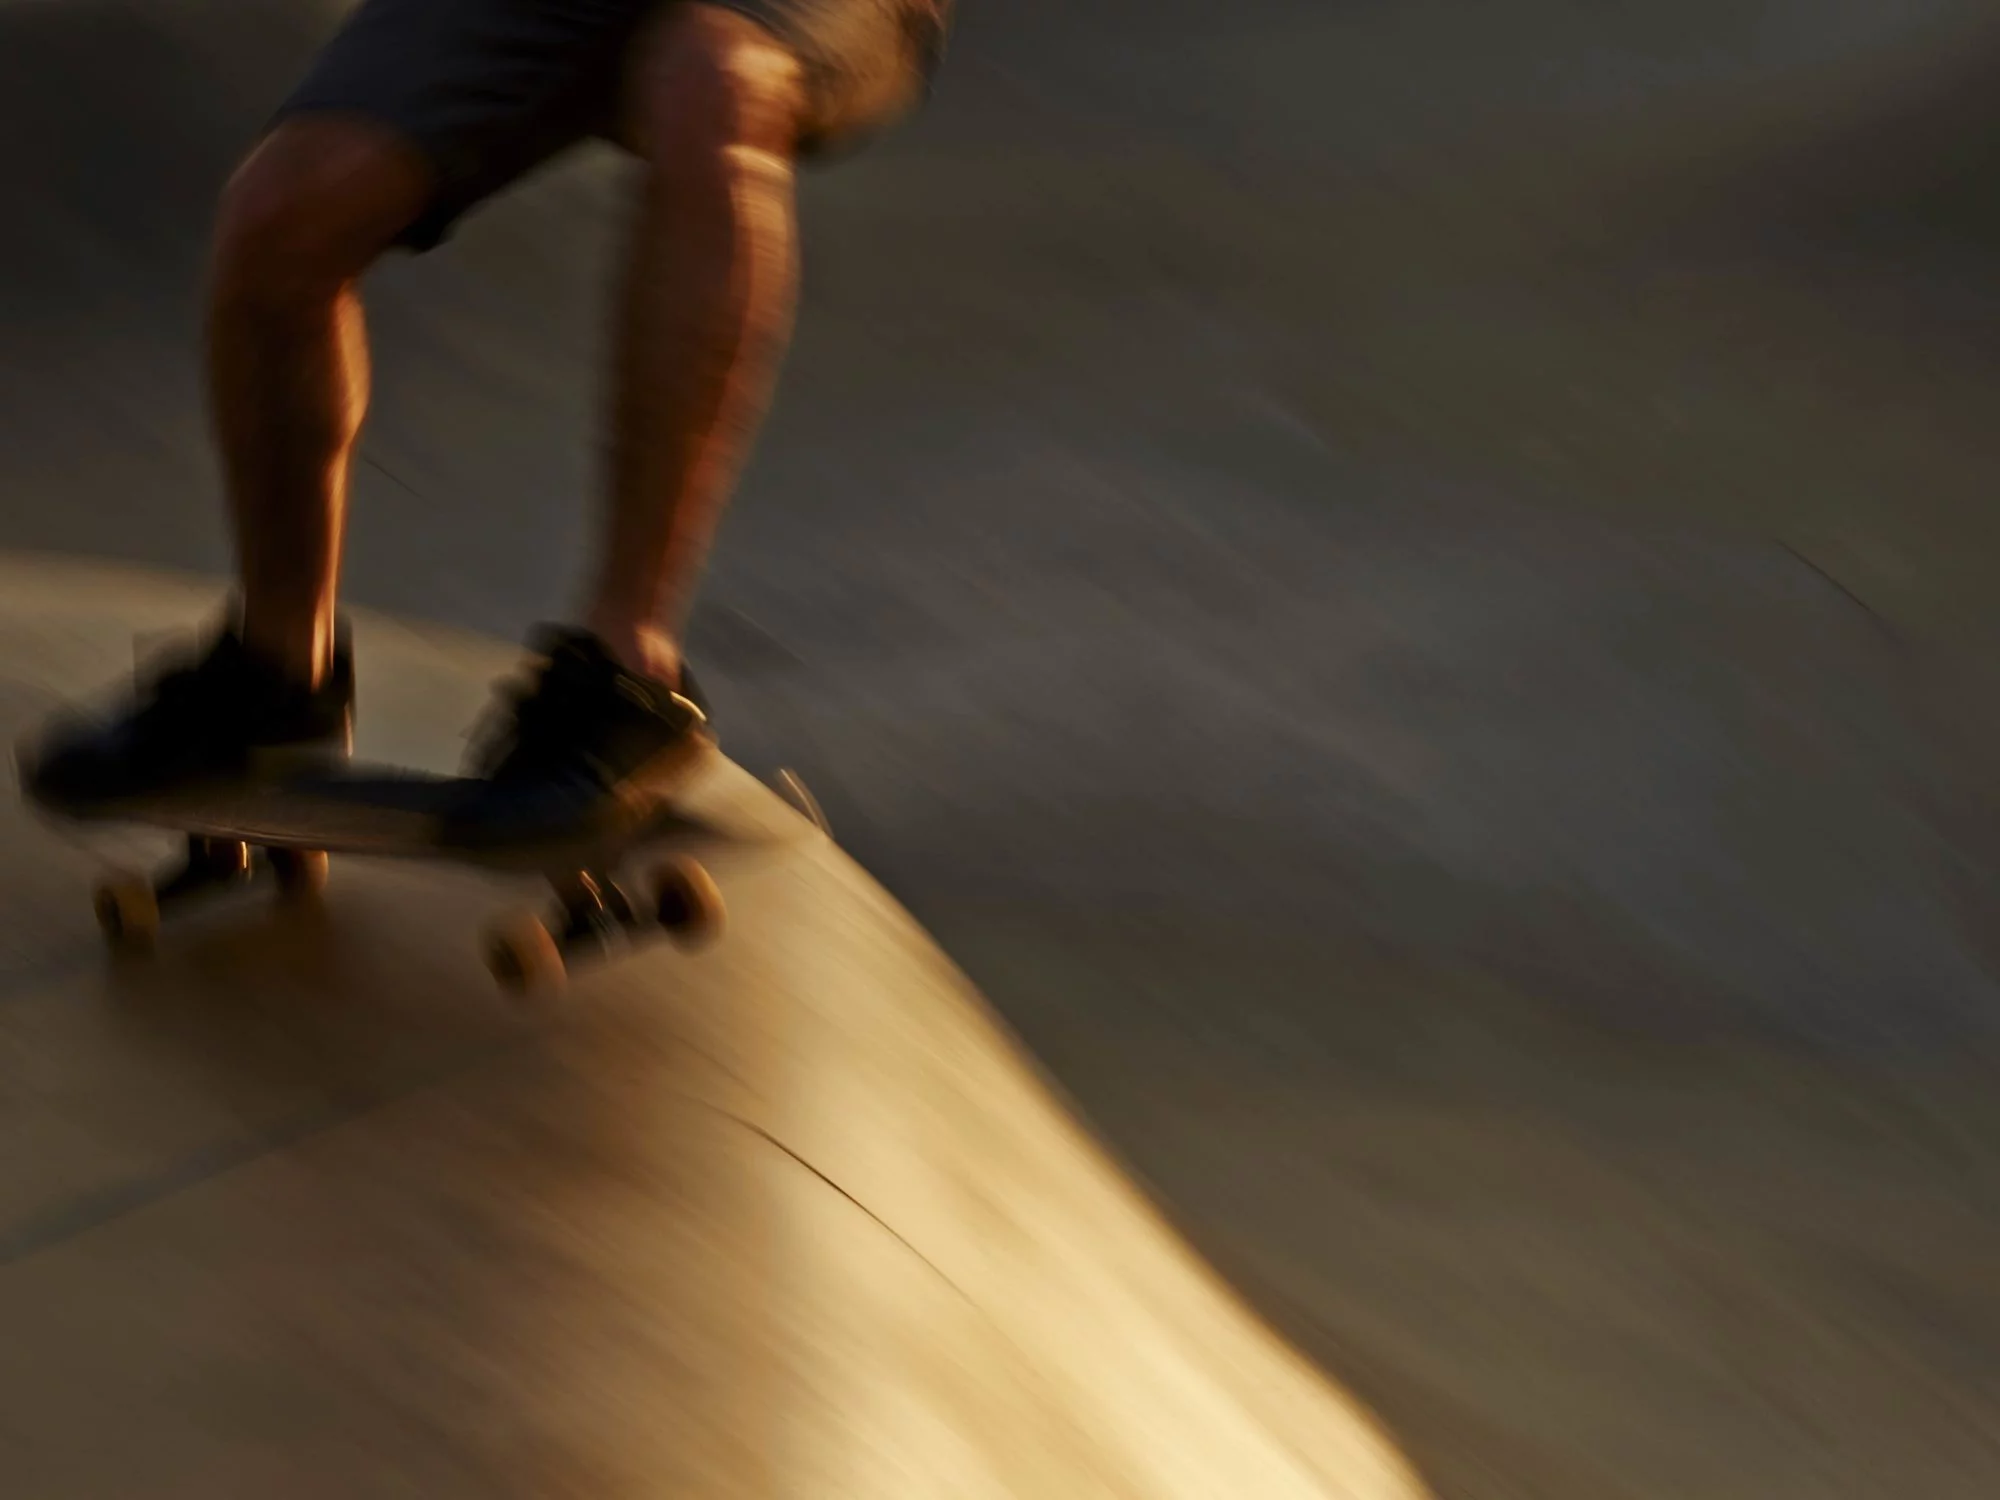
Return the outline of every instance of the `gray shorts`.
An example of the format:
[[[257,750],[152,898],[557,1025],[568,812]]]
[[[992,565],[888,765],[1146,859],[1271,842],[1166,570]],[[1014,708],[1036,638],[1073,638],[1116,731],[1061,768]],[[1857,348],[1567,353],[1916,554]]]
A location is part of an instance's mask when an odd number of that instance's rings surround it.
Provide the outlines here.
[[[407,138],[429,157],[437,171],[438,189],[427,211],[401,236],[403,245],[418,252],[437,245],[464,213],[575,144],[594,137],[615,139],[625,58],[638,30],[660,7],[685,0],[363,0],[280,110],[279,116],[330,111],[375,118]],[[807,152],[840,147],[878,131],[922,97],[943,50],[948,0],[708,0],[757,19],[797,55],[806,71],[812,132]]]

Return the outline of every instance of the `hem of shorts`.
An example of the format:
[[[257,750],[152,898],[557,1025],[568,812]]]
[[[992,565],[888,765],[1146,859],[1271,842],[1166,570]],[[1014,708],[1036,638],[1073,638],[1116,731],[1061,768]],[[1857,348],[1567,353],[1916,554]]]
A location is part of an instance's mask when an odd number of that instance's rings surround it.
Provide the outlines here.
[[[387,129],[424,158],[434,174],[435,186],[425,208],[390,244],[418,255],[441,245],[474,202],[462,186],[462,174],[454,168],[451,154],[434,140],[388,111],[349,101],[316,100],[307,96],[287,100],[271,113],[264,128],[267,133],[286,121],[308,116],[341,117],[364,121]]]

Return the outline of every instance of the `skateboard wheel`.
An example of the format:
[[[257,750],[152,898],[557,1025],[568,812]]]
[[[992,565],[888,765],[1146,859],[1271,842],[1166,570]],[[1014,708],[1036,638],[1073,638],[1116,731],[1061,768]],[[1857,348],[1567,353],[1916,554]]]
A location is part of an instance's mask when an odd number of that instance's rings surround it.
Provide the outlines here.
[[[540,918],[532,913],[524,913],[496,927],[488,939],[487,960],[489,970],[502,987],[515,995],[524,996],[560,988],[567,978],[566,966],[559,944]]]
[[[270,850],[269,857],[281,899],[289,901],[309,900],[323,893],[328,881],[330,862],[327,852],[306,850]]]
[[[677,945],[690,950],[708,945],[720,936],[727,916],[721,893],[709,872],[695,860],[682,858],[664,864],[655,870],[653,878],[655,916]]]
[[[831,839],[832,830],[821,806],[797,773],[789,769],[781,769],[772,777],[772,785],[784,801],[816,827],[823,834]]]
[[[107,940],[116,950],[133,951],[149,948],[157,937],[160,925],[160,905],[152,882],[142,875],[120,874],[99,882],[94,894],[94,907],[99,924]]]

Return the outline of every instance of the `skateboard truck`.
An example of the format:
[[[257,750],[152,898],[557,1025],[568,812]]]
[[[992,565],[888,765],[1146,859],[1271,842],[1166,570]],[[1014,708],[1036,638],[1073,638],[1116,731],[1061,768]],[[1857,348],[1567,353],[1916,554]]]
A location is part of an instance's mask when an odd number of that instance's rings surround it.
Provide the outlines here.
[[[150,947],[158,935],[164,914],[204,897],[267,879],[274,879],[280,899],[291,902],[313,899],[326,887],[329,857],[322,851],[259,848],[240,841],[189,835],[180,859],[153,877],[129,870],[115,872],[98,883],[94,893],[94,909],[107,939],[116,950],[133,951]]]
[[[629,890],[603,870],[586,869],[549,880],[556,894],[556,909],[546,918],[532,911],[520,912],[492,927],[487,937],[487,967],[502,987],[518,996],[559,987],[576,961],[604,957],[622,941],[630,943],[652,927],[663,929],[674,944],[689,952],[709,945],[721,935],[727,918],[722,895],[708,870],[692,857],[680,856],[655,866],[647,883],[649,898],[636,900]],[[794,811],[829,838],[830,826],[817,800],[796,773],[786,768],[773,777],[772,787]]]
[[[621,941],[629,942],[657,925],[681,948],[692,950],[716,940],[725,924],[725,905],[714,880],[699,862],[683,856],[657,865],[649,879],[650,900],[636,900],[628,889],[603,871],[585,870],[550,880],[557,898],[554,912],[546,918],[532,911],[520,912],[496,925],[488,935],[487,965],[494,978],[511,993],[524,994],[558,987],[576,960],[603,957]]]
[[[726,919],[722,897],[711,875],[693,855],[655,849],[650,869],[641,852],[649,844],[730,839],[674,812],[658,828],[556,851],[511,850],[500,860],[443,848],[435,841],[435,816],[460,790],[459,780],[391,769],[269,788],[171,799],[125,810],[121,820],[182,833],[180,857],[155,874],[119,869],[97,885],[93,905],[113,950],[142,951],[154,945],[165,917],[213,895],[269,882],[287,905],[315,898],[327,883],[329,851],[355,857],[430,859],[488,869],[540,873],[555,895],[552,911],[522,911],[488,929],[484,950],[487,968],[504,988],[518,995],[555,988],[581,963],[601,959],[659,930],[683,950],[703,947],[720,935]],[[781,771],[771,784],[781,799],[808,825],[827,835],[825,813],[795,774]],[[646,872],[628,885],[614,874],[636,863]]]

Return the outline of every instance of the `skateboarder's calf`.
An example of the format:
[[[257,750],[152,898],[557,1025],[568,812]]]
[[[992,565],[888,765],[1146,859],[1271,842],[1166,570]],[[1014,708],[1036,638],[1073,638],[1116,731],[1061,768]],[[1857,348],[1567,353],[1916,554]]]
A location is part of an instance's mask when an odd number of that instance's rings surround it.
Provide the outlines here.
[[[345,743],[353,683],[334,622],[350,460],[367,404],[369,364],[357,280],[386,251],[436,247],[461,215],[575,143],[600,135],[636,151],[647,167],[619,286],[602,533],[580,629],[550,633],[542,673],[513,703],[479,770],[489,787],[462,803],[452,837],[487,844],[592,821],[607,799],[665,798],[712,741],[706,710],[681,662],[680,633],[716,523],[754,436],[790,326],[797,265],[793,172],[799,158],[884,125],[917,100],[942,48],[944,0],[654,0],[364,0],[231,183],[220,211],[209,327],[210,385],[240,564],[239,608],[204,656],[142,685],[133,706],[110,724],[61,723],[22,756],[29,792],[71,809],[196,782],[252,777],[269,754]]]

